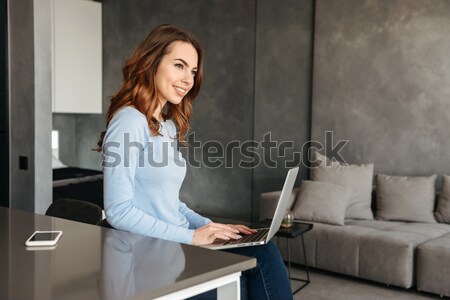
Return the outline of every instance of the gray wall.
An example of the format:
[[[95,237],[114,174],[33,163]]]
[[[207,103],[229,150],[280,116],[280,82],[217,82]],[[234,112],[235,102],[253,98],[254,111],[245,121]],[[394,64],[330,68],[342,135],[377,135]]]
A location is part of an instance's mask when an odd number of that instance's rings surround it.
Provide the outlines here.
[[[450,45],[450,1],[444,0],[394,0],[390,1],[378,0],[363,1],[355,0],[317,0],[316,9],[312,133],[314,139],[323,140],[325,130],[334,130],[335,139],[349,139],[349,143],[341,153],[349,163],[374,162],[376,171],[389,174],[420,175],[450,173],[450,100],[450,57],[449,53]]]
[[[128,1],[112,0],[103,2],[104,108],[105,113],[109,105],[107,97],[116,92],[122,82],[121,69],[125,60],[154,26],[163,23],[172,23],[195,32],[206,50],[204,82],[199,96],[194,105],[194,113],[191,126],[197,141],[217,140],[224,145],[232,141],[261,140],[264,133],[272,130],[272,138],[279,141],[293,140],[297,149],[308,139],[309,133],[312,9],[312,1],[250,1],[200,0],[185,2],[173,1],[133,1],[132,6]],[[242,156],[234,151],[233,168],[198,168],[188,167],[188,173],[181,194],[181,199],[194,209],[200,212],[247,221],[257,217],[259,192],[281,188],[286,171],[281,163],[274,169],[259,166],[256,170],[238,167],[237,163]],[[104,127],[104,117],[97,115],[71,115],[53,114],[54,129],[60,129],[61,147],[60,155],[63,162],[89,168],[99,168],[100,156],[89,149],[96,145],[99,133]],[[63,141],[62,132],[69,134],[73,133],[74,138]],[[202,157],[202,151],[198,150],[195,157]],[[286,158],[276,159],[278,163],[285,162]],[[194,156],[191,148],[188,155]],[[301,177],[306,176],[303,168]]]
[[[34,18],[34,8],[32,0],[8,0],[8,38],[9,49],[8,74],[9,88],[8,92],[9,122],[9,165],[10,179],[9,186],[11,207],[40,213],[44,213],[51,201],[52,186],[50,133],[51,129],[51,100],[49,96],[50,91],[46,84],[50,78],[49,67],[41,63],[41,59],[49,54],[42,51],[41,45],[46,42],[44,38],[35,38],[34,29],[49,26],[48,20],[44,18]],[[28,161],[26,168],[20,168],[19,157],[25,157]]]
[[[224,143],[234,140],[260,139],[270,130],[274,141],[293,140],[297,153],[311,130],[312,139],[324,142],[324,131],[334,131],[334,140],[345,139],[351,140],[341,153],[349,163],[375,162],[376,171],[391,174],[417,175],[450,173],[450,157],[446,152],[450,145],[449,59],[450,40],[446,29],[450,27],[450,2],[443,0],[376,1],[342,0],[317,0],[313,27],[313,1],[217,1],[198,0],[187,3],[176,1],[134,1],[104,0],[103,5],[104,55],[104,112],[108,106],[107,98],[117,90],[121,82],[121,67],[141,39],[158,23],[173,23],[193,31],[204,44],[206,52],[205,81],[195,106],[192,127],[198,141],[215,140]],[[280,189],[286,170],[279,165],[275,170],[261,165],[253,170],[238,168],[200,169],[190,168],[180,197],[197,211],[244,220],[257,216],[259,192]],[[61,136],[63,162],[89,168],[99,168],[100,155],[89,150],[96,145],[99,132],[104,129],[104,117],[99,115],[53,115],[54,127],[74,135],[73,139]],[[312,117],[309,112],[312,35],[314,30],[314,60]],[[13,135],[28,137],[26,120],[15,112],[16,121],[26,124]],[[16,154],[31,150],[20,140],[15,142],[14,162]],[[302,168],[300,178],[307,178],[307,170]],[[287,159],[278,157],[274,160],[279,164]]]
[[[257,220],[259,209],[259,199],[261,192],[281,190],[287,171],[284,164],[291,168],[299,164],[302,156],[302,145],[309,140],[310,130],[312,51],[313,14],[313,0],[301,1],[293,0],[276,2],[269,0],[259,0],[257,4],[257,31],[255,71],[255,81],[254,132],[255,140],[262,141],[264,135],[270,132],[272,140],[277,142],[292,141],[294,149],[286,149],[285,156],[278,154],[276,148],[271,152],[272,159],[275,163],[272,168],[269,164],[261,164],[254,169],[253,184],[253,220]],[[307,178],[309,172],[305,166],[301,166],[297,181]],[[257,152],[262,158],[264,154],[261,150]],[[269,158],[266,150],[265,160]],[[295,151],[299,156],[294,156]],[[290,159],[294,163],[289,163]]]
[[[126,58],[130,56],[141,40],[157,25],[164,23],[171,23],[194,32],[203,44],[206,53],[204,81],[200,95],[194,105],[194,113],[192,121],[192,129],[196,134],[196,141],[216,140],[225,144],[232,140],[247,140],[252,138],[253,110],[254,61],[255,41],[254,33],[255,1],[212,1],[200,0],[185,2],[175,1],[133,1],[132,5],[124,0],[103,1],[103,32],[104,81],[103,92],[105,96],[104,111],[108,110],[108,102],[106,98],[116,92],[122,81],[121,69]],[[182,189],[181,199],[194,209],[203,212],[239,219],[249,219],[251,207],[251,170],[221,167],[217,169],[197,168],[188,168],[188,174]],[[89,151],[87,147],[93,147],[96,143],[100,132],[104,127],[103,116],[76,116],[77,153],[80,166],[98,166],[98,155]]]
[[[34,47],[33,24],[33,0],[8,0],[9,24],[8,23],[9,36],[9,78],[10,138],[10,187],[11,207],[30,211],[34,211],[34,200],[35,174],[34,162],[35,160],[34,150],[35,144],[34,122],[35,118],[34,93]],[[23,156],[28,158],[28,170],[19,170],[19,156]]]
[[[34,5],[34,45],[35,65],[34,69],[35,75],[35,102],[34,109],[35,125],[34,129],[35,139],[34,151],[35,161],[35,176],[34,180],[35,184],[35,207],[33,211],[44,214],[52,201],[52,171],[51,166],[52,162],[51,157],[51,139],[52,119],[49,117],[52,112],[52,103],[51,98],[52,92],[50,83],[52,79],[51,66],[51,51],[49,51],[51,43],[51,18],[50,16],[51,0],[40,0],[38,5]]]
[[[7,51],[8,40],[7,33],[7,0],[0,0],[0,166],[2,166],[0,169],[0,206],[10,207],[9,194],[9,117],[8,92],[7,88],[8,84]]]

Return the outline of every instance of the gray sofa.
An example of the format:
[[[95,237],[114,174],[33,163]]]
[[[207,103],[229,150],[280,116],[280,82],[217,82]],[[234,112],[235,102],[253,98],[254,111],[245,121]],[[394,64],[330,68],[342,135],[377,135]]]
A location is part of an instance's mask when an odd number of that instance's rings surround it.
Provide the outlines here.
[[[344,227],[315,222],[308,222],[314,224],[314,229],[304,235],[305,245],[308,265],[317,268],[404,288],[410,288],[416,284],[418,290],[434,293],[439,295],[450,296],[450,225],[439,223],[425,223],[346,219]],[[264,220],[273,216],[280,192],[261,193],[260,210],[260,220]],[[301,239],[293,239],[291,243],[291,259],[293,263],[304,264],[301,243]],[[277,238],[277,243],[285,260],[287,256],[286,242],[281,238]],[[299,191],[299,187],[292,192],[290,207],[292,207]]]

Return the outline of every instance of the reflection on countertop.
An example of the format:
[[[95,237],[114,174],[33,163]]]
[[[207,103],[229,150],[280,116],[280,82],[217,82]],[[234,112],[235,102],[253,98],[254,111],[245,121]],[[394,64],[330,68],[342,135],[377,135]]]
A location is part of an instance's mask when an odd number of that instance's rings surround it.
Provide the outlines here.
[[[185,265],[185,257],[180,244],[153,238],[147,238],[137,235],[131,235],[125,232],[119,231],[109,231],[104,234],[102,269],[103,274],[102,293],[102,298],[107,299],[127,299],[138,295],[143,294],[147,291],[164,287],[174,282],[184,269]],[[152,270],[151,274],[148,270]]]
[[[55,300],[59,299],[70,300],[88,299],[92,300],[121,299],[151,299],[184,291],[192,287],[229,276],[239,276],[240,272],[252,268],[256,265],[256,259],[167,241],[126,232],[8,208],[0,207],[0,300]],[[48,250],[26,249],[25,242],[35,230],[60,230],[64,233],[55,248]]]

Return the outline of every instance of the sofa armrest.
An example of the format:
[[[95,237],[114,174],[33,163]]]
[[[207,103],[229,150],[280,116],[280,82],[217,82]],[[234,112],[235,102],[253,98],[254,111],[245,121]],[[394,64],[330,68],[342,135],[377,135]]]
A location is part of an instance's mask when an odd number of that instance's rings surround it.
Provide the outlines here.
[[[268,219],[272,219],[281,193],[281,191],[275,191],[269,192],[261,193],[260,198],[260,206],[259,221],[263,221]],[[300,188],[294,188],[289,199],[288,208],[291,209],[298,194]]]

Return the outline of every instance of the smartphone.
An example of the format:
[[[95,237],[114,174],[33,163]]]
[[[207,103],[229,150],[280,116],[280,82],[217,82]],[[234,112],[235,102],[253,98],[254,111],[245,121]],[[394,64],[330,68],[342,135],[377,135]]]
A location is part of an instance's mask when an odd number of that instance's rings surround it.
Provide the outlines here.
[[[25,245],[29,247],[34,247],[51,246],[55,246],[60,238],[63,232],[61,231],[36,231],[26,240]]]

